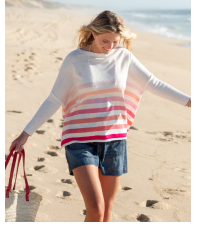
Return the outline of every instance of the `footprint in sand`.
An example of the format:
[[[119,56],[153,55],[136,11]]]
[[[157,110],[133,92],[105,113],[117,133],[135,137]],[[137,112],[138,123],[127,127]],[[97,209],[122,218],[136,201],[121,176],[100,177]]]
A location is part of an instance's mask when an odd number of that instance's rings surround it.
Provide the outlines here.
[[[121,186],[120,184],[119,189],[119,191],[125,191],[133,189],[132,188],[125,186]]]
[[[156,209],[162,209],[162,210],[166,209],[170,209],[171,207],[168,203],[162,202],[155,200],[146,200],[140,203],[137,204],[140,205],[142,207],[148,207]]]
[[[159,132],[153,132],[145,131],[145,133],[150,134],[157,134]]]
[[[29,66],[25,68],[24,71],[28,71],[33,70],[33,68]]]
[[[36,189],[36,187],[32,185],[29,185],[29,190],[31,191],[35,189]],[[23,190],[26,190],[26,187],[23,187]]]
[[[38,162],[42,162],[45,161],[45,158],[40,157],[37,157],[33,159]]]
[[[45,167],[44,165],[39,165],[41,166],[34,166],[33,169],[36,170],[36,171],[41,169]]]
[[[188,196],[190,195],[190,192],[187,191],[182,189],[177,189],[165,188],[167,189],[162,189],[162,191],[167,193],[168,194],[173,196],[173,195]]]
[[[64,59],[60,57],[56,57],[56,59],[61,60],[62,60]]]
[[[173,136],[174,135],[173,132],[169,131],[168,131],[159,132],[165,136]]]
[[[35,61],[40,62],[40,59],[35,55],[30,55],[29,58],[31,61]]]
[[[57,156],[59,155],[55,152],[51,151],[45,151],[47,152],[43,152],[53,157]]]
[[[146,133],[151,134],[159,134],[163,136],[165,138],[159,137],[154,139],[157,139],[155,140],[166,141],[164,142],[169,141],[167,142],[172,141],[175,143],[179,143],[176,141],[174,141],[174,139],[178,139],[179,141],[179,139],[184,140],[190,142],[191,142],[191,136],[189,136],[190,132],[176,131],[177,132],[166,131],[152,132],[146,131]]]
[[[52,167],[48,167],[44,165],[37,165],[30,168],[31,171],[39,171],[45,173],[54,173],[58,172],[58,170]]]
[[[63,122],[58,126],[62,128],[63,126]]]
[[[137,130],[138,130],[138,129],[132,126],[131,125],[130,129]]]
[[[21,111],[9,110],[7,111],[6,112],[21,113],[23,113]]]
[[[74,180],[68,179],[59,179],[55,181],[61,183],[71,185],[75,188],[77,187],[76,182]]]
[[[172,141],[174,139],[172,138],[167,139],[163,138],[155,138],[156,140],[165,141]]]
[[[133,217],[135,218],[140,222],[150,222],[150,219],[147,215],[135,213],[134,215],[133,213]]]
[[[74,181],[70,179],[62,179],[60,180],[62,183],[73,184],[74,182]]]
[[[39,134],[44,134],[45,130],[36,130],[36,133]]]
[[[51,119],[47,120],[48,123],[52,123],[53,121],[53,119]]]
[[[71,193],[67,191],[60,191],[56,194],[56,198],[57,197],[64,199],[68,199],[71,195]]]
[[[162,220],[160,218],[152,216],[148,216],[144,214],[134,213],[133,216],[137,221],[142,222],[162,222]]]
[[[61,141],[61,139],[55,138],[53,138],[57,141]]]
[[[52,149],[59,150],[60,148],[61,147],[57,146],[52,145],[48,147],[48,149]]]
[[[86,215],[86,210],[84,209],[85,210],[81,210],[80,213],[82,215]]]

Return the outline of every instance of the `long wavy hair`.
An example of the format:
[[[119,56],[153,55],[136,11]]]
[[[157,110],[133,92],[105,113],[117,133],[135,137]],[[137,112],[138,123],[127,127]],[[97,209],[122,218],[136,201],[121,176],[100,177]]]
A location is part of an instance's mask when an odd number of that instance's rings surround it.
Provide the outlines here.
[[[93,38],[92,32],[97,35],[105,33],[116,33],[120,35],[120,42],[122,38],[123,40],[123,47],[124,47],[130,51],[132,50],[131,45],[131,41],[135,39],[136,35],[126,28],[124,20],[118,15],[110,11],[107,10],[100,13],[87,25],[82,25],[78,31],[79,41],[78,47],[81,47],[89,45],[94,41],[94,36]]]

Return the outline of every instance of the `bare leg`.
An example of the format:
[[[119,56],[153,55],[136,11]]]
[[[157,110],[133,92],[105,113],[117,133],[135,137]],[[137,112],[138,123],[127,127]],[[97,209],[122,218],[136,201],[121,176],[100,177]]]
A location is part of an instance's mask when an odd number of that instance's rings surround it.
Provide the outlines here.
[[[111,218],[111,213],[114,201],[115,198],[119,189],[119,187],[121,176],[106,176],[102,175],[100,168],[99,169],[99,176],[101,184],[101,187],[103,192],[105,207],[104,213],[104,217],[103,222],[110,222]]]
[[[85,203],[86,209],[86,215],[85,222],[103,222],[105,205],[104,203],[104,199],[98,172],[98,167],[94,165],[85,165],[78,167],[73,170],[74,176],[81,192]]]

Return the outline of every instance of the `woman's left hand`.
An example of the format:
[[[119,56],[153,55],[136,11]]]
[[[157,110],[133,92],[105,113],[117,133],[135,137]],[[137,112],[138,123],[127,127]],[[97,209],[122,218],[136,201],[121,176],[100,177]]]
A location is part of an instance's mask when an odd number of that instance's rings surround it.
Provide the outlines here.
[[[191,97],[185,106],[191,107]]]

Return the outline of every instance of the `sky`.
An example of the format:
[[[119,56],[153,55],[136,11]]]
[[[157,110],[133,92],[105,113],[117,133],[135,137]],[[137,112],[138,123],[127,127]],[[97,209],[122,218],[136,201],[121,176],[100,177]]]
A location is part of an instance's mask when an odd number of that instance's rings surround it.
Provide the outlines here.
[[[70,4],[90,5],[92,6],[101,7],[105,8],[109,10],[114,9],[120,10],[127,9],[127,8],[131,10],[132,9],[191,9],[191,0],[97,0],[51,0],[49,1]]]

